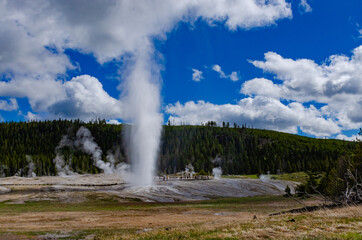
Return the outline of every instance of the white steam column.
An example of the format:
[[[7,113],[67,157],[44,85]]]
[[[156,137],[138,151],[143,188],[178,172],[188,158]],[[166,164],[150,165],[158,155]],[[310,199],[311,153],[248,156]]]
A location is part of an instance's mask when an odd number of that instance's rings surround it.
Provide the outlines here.
[[[127,93],[125,100],[127,111],[127,115],[132,122],[130,135],[131,151],[131,158],[132,176],[130,180],[131,185],[136,186],[148,186],[153,184],[153,178],[155,174],[155,168],[159,145],[163,118],[160,112],[160,78],[159,69],[153,58],[154,52],[152,47],[146,48],[138,51],[132,58],[133,62],[128,69],[128,73],[126,79],[126,85]]]

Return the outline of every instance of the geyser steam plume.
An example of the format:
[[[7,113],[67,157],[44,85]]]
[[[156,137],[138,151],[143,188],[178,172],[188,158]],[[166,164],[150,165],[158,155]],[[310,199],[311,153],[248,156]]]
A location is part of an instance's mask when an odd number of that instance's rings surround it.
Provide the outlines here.
[[[70,170],[71,160],[70,158],[68,164],[66,162],[63,155],[61,153],[61,149],[66,146],[73,148],[79,149],[86,153],[91,155],[93,160],[93,164],[100,169],[102,169],[105,174],[122,173],[126,177],[128,176],[126,172],[128,165],[124,163],[120,163],[115,165],[116,161],[115,157],[109,152],[107,156],[108,163],[102,160],[102,150],[95,141],[90,131],[86,128],[82,126],[77,131],[75,139],[69,139],[68,136],[63,136],[56,149],[56,157],[53,159],[58,175],[61,176],[73,175],[78,174]]]
[[[150,43],[148,47],[142,48],[133,55],[132,62],[126,74],[126,86],[127,92],[125,96],[126,114],[128,118],[132,123],[130,135],[130,154],[132,166],[133,176],[131,180],[131,184],[137,186],[143,186],[152,185],[155,172],[155,162],[157,158],[163,118],[160,112],[160,71],[154,59],[155,56],[153,47]]]
[[[215,179],[217,180],[221,179],[222,171],[221,167],[216,167],[218,168],[213,168],[212,170],[212,174],[213,174]]]

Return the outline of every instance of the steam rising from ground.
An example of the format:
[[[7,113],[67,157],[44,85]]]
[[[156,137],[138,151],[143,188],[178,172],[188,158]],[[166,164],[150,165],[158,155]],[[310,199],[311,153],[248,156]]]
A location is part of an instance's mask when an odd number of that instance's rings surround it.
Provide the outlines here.
[[[263,175],[263,174],[259,176],[259,180],[260,179],[263,181],[267,181],[271,179],[270,175]]]
[[[32,156],[26,155],[26,159],[28,163],[28,172],[27,176],[30,177],[36,177],[36,173],[34,172],[36,168],[31,157]]]
[[[36,173],[35,172],[36,168],[34,163],[33,162],[32,157],[29,155],[25,155],[26,160],[27,164],[27,166],[23,168],[18,169],[14,176],[15,176],[19,177],[24,176],[29,178],[36,177]],[[6,167],[4,166],[0,166],[0,177],[5,177],[4,169],[6,169]]]
[[[214,178],[218,180],[221,179],[222,171],[221,167],[216,167],[218,168],[213,168],[212,171],[213,176],[214,174]]]
[[[116,165],[116,160],[114,156],[110,153],[106,156],[108,162],[102,161],[102,150],[95,141],[90,131],[86,128],[82,126],[78,130],[76,134],[76,138],[73,140],[69,139],[68,136],[63,136],[59,144],[56,149],[57,155],[53,161],[55,165],[57,172],[58,176],[76,175],[77,173],[73,172],[70,167],[71,163],[71,157],[67,164],[64,157],[61,153],[61,149],[67,146],[68,147],[79,149],[86,153],[90,154],[93,160],[93,164],[107,174],[116,173],[124,173],[128,170],[129,166],[127,164],[123,163]]]
[[[185,167],[185,172],[186,174],[190,174],[191,179],[192,178],[194,174],[195,174],[193,165],[191,163],[189,164]]]
[[[108,162],[107,163],[102,160],[102,151],[100,147],[95,143],[90,131],[86,128],[84,127],[80,127],[76,134],[76,137],[75,146],[81,149],[86,153],[90,154],[92,157],[94,165],[99,168],[103,170],[103,172],[107,174],[115,172],[114,171],[114,162],[112,166],[112,164]]]
[[[57,171],[57,175],[62,176],[73,175],[77,174],[71,170],[70,169],[71,161],[71,157],[68,162],[67,164],[66,162],[63,155],[61,153],[61,149],[66,146],[72,146],[73,144],[71,140],[66,136],[63,136],[61,140],[55,150],[56,154],[56,156],[53,160],[53,162]]]
[[[222,170],[221,166],[220,166],[222,162],[222,158],[220,156],[216,156],[213,160],[210,161],[216,166],[219,166],[212,169],[212,173],[215,179],[217,180],[221,179],[222,171]]]

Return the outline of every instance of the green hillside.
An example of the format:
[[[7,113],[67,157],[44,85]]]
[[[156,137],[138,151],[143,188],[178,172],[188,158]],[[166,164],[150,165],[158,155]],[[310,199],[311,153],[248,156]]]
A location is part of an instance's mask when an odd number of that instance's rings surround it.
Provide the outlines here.
[[[186,165],[190,163],[195,167],[195,171],[211,172],[212,168],[221,165],[224,174],[252,174],[270,171],[270,173],[305,171],[326,171],[334,166],[339,156],[352,152],[356,145],[354,142],[324,139],[316,139],[267,130],[252,129],[236,126],[232,128],[226,127],[218,127],[213,124],[206,126],[164,126],[160,147],[160,152],[158,160],[158,171],[164,173],[174,173],[185,169]],[[38,176],[45,175],[55,175],[56,171],[53,161],[56,155],[55,150],[63,136],[67,135],[69,139],[73,139],[80,126],[84,126],[90,130],[96,142],[103,151],[103,160],[106,161],[107,152],[115,155],[118,162],[128,162],[127,149],[122,131],[127,125],[111,125],[102,120],[90,123],[85,123],[78,120],[73,121],[65,120],[53,120],[55,121],[31,122],[14,122],[0,123],[0,176],[11,176],[19,172],[20,175],[26,175],[30,159],[35,165],[35,172]],[[91,156],[75,148],[67,147],[60,149],[66,160],[71,159],[71,169],[79,173],[97,173],[101,171],[93,166]]]

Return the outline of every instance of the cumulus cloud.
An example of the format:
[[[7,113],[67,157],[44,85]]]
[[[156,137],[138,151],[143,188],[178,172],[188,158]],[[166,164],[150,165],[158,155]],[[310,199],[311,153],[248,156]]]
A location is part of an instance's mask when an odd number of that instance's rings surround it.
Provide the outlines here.
[[[112,119],[123,117],[123,107],[121,101],[112,97],[104,90],[102,85],[99,80],[88,75],[81,75],[63,83],[59,81],[25,81],[20,81],[18,86],[13,89],[13,94],[19,97],[27,97],[34,112],[29,112],[23,117],[27,120],[35,120],[61,118],[78,118],[86,121],[98,118]],[[16,99],[12,98],[8,101],[0,100],[0,109],[8,111],[19,109]],[[0,92],[11,89],[6,84],[15,84],[14,82],[6,83],[4,81],[3,88],[0,88]]]
[[[65,48],[76,49],[86,53],[93,52],[100,62],[104,62],[118,58],[127,52],[135,52],[138,47],[149,42],[149,37],[165,37],[165,33],[173,28],[178,21],[193,21],[200,18],[211,23],[219,22],[224,23],[230,29],[234,30],[238,28],[249,28],[274,24],[277,20],[292,16],[290,5],[283,0],[276,0],[265,2],[250,0],[235,1],[231,0],[203,0],[199,1],[187,0],[178,2],[158,0],[150,0],[134,1],[130,0],[118,1],[110,0],[89,2],[82,0],[48,1],[44,0],[30,1],[10,1],[2,0],[0,3],[1,29],[5,34],[1,34],[1,47],[0,54],[7,57],[11,55],[11,60],[2,69],[10,68],[13,70],[20,71],[19,67],[25,67],[24,71],[33,71],[35,65],[38,71],[45,71],[62,72],[69,62],[63,53]],[[55,69],[49,67],[54,65]]]
[[[299,8],[301,12],[301,13],[305,13],[312,12],[312,8],[311,7],[308,3],[307,0],[300,0],[299,7]]]
[[[106,92],[104,90],[102,85],[99,80],[88,75],[83,75],[71,79],[70,81],[65,82],[63,86],[65,94],[64,99],[60,100],[48,107],[47,111],[54,117],[71,118],[79,118],[85,120],[89,120],[99,118],[111,119],[123,116],[122,112],[123,108],[120,101],[112,97]]]
[[[252,64],[266,72],[274,74],[277,79],[283,82],[277,85],[270,80],[256,78],[245,82],[242,86],[241,93],[252,96],[257,95],[296,101],[304,103],[312,101],[325,104],[321,109],[324,115],[338,120],[338,123],[345,129],[354,129],[362,126],[362,95],[362,70],[360,66],[362,65],[362,45],[353,50],[351,57],[340,55],[333,55],[329,57],[327,61],[321,64],[317,64],[313,60],[305,59],[298,59],[296,60],[284,58],[277,53],[269,52],[265,54],[265,61],[251,61]]]
[[[244,82],[240,91],[240,93],[253,96],[256,95],[260,95],[273,98],[280,98],[285,96],[285,92],[284,91],[280,86],[280,85],[275,84],[270,80],[263,78],[254,78],[254,79]]]
[[[167,106],[166,111],[171,115],[169,120],[177,124],[199,124],[203,122],[213,121],[220,122],[225,121],[234,122],[239,124],[246,123],[255,127],[294,133],[298,133],[298,128],[308,134],[320,137],[338,134],[338,138],[346,137],[340,134],[342,130],[352,130],[360,128],[362,124],[362,68],[362,45],[353,50],[350,57],[343,55],[332,55],[323,63],[319,64],[309,59],[291,59],[285,58],[274,52],[265,53],[265,61],[250,61],[254,66],[274,75],[278,83],[265,78],[255,78],[247,81],[242,84],[240,92],[248,97],[239,101],[238,104],[232,104],[218,105],[201,101],[197,102],[188,102],[183,105],[179,103]],[[216,65],[212,68],[224,76],[220,66]]]
[[[120,100],[113,98],[104,90],[102,85],[99,80],[88,75],[82,75],[65,82],[59,81],[55,81],[51,79],[41,79],[37,80],[27,79],[18,79],[8,82],[0,82],[0,94],[18,97],[24,97],[28,98],[30,105],[35,112],[42,113],[36,118],[79,118],[83,120],[89,120],[98,118],[98,117],[107,119],[112,118],[118,118],[123,117],[121,104]],[[18,107],[15,99],[11,99],[9,103],[5,104],[5,101],[0,102],[0,107],[6,108],[5,110],[16,110]],[[33,116],[27,117],[25,119],[32,120]]]
[[[192,80],[198,82],[202,79],[204,78],[202,74],[203,74],[203,72],[199,70],[195,69],[192,69],[193,73],[192,74]]]
[[[9,111],[13,111],[18,109],[18,104],[16,99],[12,98],[8,99],[10,100],[0,100],[0,110]]]
[[[11,9],[13,15],[9,16],[10,12],[6,12],[6,5],[2,1],[0,13],[2,15],[0,23],[0,72],[10,73],[15,76],[22,75],[30,75],[33,77],[41,77],[36,75],[50,76],[54,76],[59,73],[64,73],[67,68],[73,68],[67,56],[62,53],[56,53],[47,48],[50,43],[49,41],[43,42],[45,39],[31,35],[26,26],[19,22],[18,13]]]
[[[124,56],[138,54],[141,45],[151,50],[153,38],[165,39],[167,34],[180,21],[192,22],[201,19],[211,24],[223,24],[227,28],[233,31],[241,28],[245,29],[276,24],[279,19],[292,17],[291,6],[284,0],[259,1],[255,0],[202,0],[198,1],[190,0],[179,1],[147,0],[135,1],[131,0],[117,1],[112,0],[96,1],[72,0],[57,1],[37,0],[33,1],[17,0],[0,0],[0,73],[8,79],[0,82],[0,96],[18,98],[27,97],[34,112],[51,111],[48,116],[60,116],[89,118],[92,114],[114,117],[120,113],[113,111],[107,113],[97,103],[89,102],[90,96],[77,93],[90,91],[90,88],[85,86],[93,80],[71,80],[69,84],[64,83],[61,79],[66,79],[66,71],[74,67],[65,53],[65,49],[74,49],[82,53],[92,53],[100,64],[113,60],[122,61]],[[114,106],[115,102],[102,94],[104,102]],[[237,73],[231,73],[230,79],[235,80]],[[99,84],[93,81],[100,90]],[[83,106],[88,110],[80,110]]]
[[[340,132],[340,128],[336,122],[331,119],[326,119],[323,115],[321,111],[312,106],[308,108],[304,107],[301,103],[293,102],[285,105],[276,99],[259,96],[253,98],[249,97],[241,100],[236,104],[230,104],[218,105],[202,101],[195,102],[191,101],[184,104],[177,103],[166,107],[166,112],[171,114],[169,121],[175,124],[186,124],[197,125],[211,121],[215,121],[219,123],[223,121],[234,122],[240,125],[246,123],[255,127],[265,129],[269,129],[297,134],[299,128],[306,133],[317,136],[329,136]]]
[[[239,79],[237,72],[233,72],[229,75],[227,75],[224,73],[219,65],[216,64],[212,66],[212,70],[218,73],[219,73],[219,77],[222,78],[227,78],[233,81],[238,81]]]
[[[29,102],[31,106],[34,111],[45,111],[49,106],[62,99],[66,96],[64,90],[62,81],[52,79],[54,78],[46,77],[35,79],[29,76],[19,76],[9,81],[0,81],[0,96],[11,96],[17,98],[28,98]]]
[[[245,28],[245,29],[270,25],[275,24],[276,20],[282,18],[291,17],[292,15],[290,4],[283,0],[262,1],[248,0],[237,1],[227,0],[204,0],[200,1],[194,2],[197,15],[210,22],[225,21],[225,25],[231,30],[235,30],[238,28]]]

